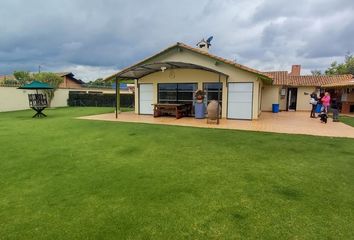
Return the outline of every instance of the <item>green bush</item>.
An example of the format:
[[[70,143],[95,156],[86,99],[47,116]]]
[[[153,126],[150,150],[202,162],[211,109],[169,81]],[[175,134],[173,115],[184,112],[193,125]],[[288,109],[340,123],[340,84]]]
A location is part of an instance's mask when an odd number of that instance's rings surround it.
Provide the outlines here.
[[[17,85],[20,83],[16,80],[12,79],[6,79],[8,80],[4,80],[3,84],[6,85]]]
[[[115,94],[96,94],[88,93],[90,94],[84,93],[69,93],[68,105],[71,106],[85,106],[110,107],[114,107],[115,105],[116,97],[115,99]],[[120,106],[123,107],[133,107],[134,105],[134,95],[132,94],[121,94],[120,97]]]

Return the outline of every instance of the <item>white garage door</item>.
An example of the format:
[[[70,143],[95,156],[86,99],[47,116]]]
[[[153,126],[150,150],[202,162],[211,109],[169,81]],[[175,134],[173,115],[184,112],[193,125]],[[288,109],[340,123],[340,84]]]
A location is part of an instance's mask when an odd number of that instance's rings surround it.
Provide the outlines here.
[[[142,114],[153,114],[153,105],[152,107],[153,101],[153,84],[140,84],[139,87],[139,113]]]
[[[253,87],[253,83],[229,83],[228,88],[228,118],[237,119],[252,119],[252,109]]]

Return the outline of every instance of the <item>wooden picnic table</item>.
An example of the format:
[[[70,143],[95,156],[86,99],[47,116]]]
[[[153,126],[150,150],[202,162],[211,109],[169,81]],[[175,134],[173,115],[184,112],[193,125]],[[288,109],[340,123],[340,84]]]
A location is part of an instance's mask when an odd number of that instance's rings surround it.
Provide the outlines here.
[[[178,119],[184,116],[186,116],[190,115],[192,109],[192,105],[190,104],[178,104],[164,103],[161,103],[157,104],[153,104],[154,108],[154,117],[159,117],[165,115],[172,115],[176,117],[176,119]]]

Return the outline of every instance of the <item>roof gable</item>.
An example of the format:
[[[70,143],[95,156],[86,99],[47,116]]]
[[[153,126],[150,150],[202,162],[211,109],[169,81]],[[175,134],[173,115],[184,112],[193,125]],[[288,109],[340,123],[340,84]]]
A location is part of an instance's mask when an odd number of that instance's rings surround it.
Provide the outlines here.
[[[240,69],[257,75],[262,78],[267,79],[271,79],[271,77],[265,73],[259,71],[245,66],[234,62],[230,60],[225,59],[196,48],[190,46],[183,43],[177,42],[177,43],[159,52],[154,55],[147,58],[133,65],[126,68],[110,76],[105,79],[106,80],[112,79],[114,77],[118,74],[125,71],[130,68],[143,64],[144,64],[168,52],[173,49],[178,49],[178,48],[187,50],[201,55],[202,56],[210,58],[215,60],[232,66],[238,69]]]

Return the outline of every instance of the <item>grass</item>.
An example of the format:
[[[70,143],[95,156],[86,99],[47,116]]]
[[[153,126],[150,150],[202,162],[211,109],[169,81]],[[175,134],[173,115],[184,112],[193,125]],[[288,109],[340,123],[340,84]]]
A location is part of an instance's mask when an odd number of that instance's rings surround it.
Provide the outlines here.
[[[354,235],[354,141],[349,139],[209,129],[81,120],[74,117],[111,111],[106,108],[63,108],[46,111],[48,119],[32,119],[33,111],[23,111],[8,113],[0,113],[0,239],[351,239]]]
[[[341,116],[340,119],[340,121],[344,123],[353,127],[354,127],[354,117],[345,116]]]

